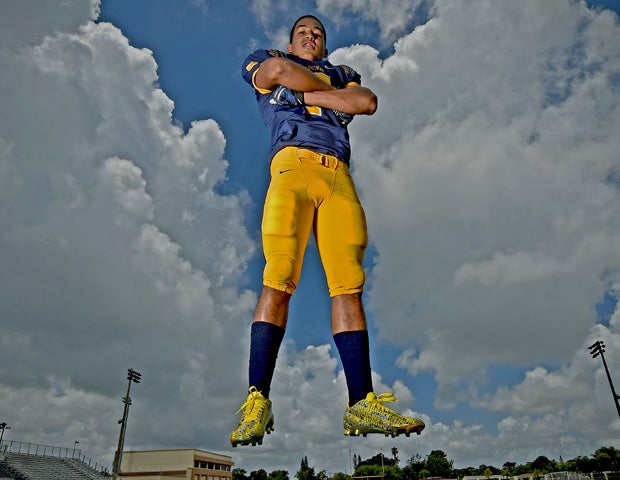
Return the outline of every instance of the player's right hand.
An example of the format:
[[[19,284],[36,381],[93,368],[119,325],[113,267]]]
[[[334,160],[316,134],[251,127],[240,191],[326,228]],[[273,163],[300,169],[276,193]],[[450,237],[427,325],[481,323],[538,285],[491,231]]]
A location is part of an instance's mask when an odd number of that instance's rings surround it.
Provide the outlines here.
[[[346,127],[352,121],[354,117],[354,115],[345,113],[334,109],[331,111],[333,111],[342,127]]]

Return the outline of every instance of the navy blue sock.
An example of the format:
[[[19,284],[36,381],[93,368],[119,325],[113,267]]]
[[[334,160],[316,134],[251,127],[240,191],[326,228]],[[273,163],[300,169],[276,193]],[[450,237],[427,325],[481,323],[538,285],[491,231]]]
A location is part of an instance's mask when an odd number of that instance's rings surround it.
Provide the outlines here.
[[[341,359],[347,384],[349,395],[349,404],[350,406],[365,398],[367,394],[373,390],[372,383],[370,361],[369,336],[366,330],[352,331],[338,333],[333,336],[336,345]]]
[[[276,325],[262,321],[252,323],[251,332],[251,338],[249,368],[249,385],[255,387],[262,393],[265,398],[269,398],[270,387],[274,371],[278,353],[285,331],[285,329]]]

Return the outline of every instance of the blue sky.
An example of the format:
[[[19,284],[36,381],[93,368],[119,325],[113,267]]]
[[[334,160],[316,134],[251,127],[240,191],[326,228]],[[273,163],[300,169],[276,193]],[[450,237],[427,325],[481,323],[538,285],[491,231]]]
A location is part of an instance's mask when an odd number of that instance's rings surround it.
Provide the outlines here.
[[[116,443],[127,367],[141,371],[144,381],[134,389],[126,448],[198,448],[232,454],[237,467],[296,470],[302,457],[329,472],[346,471],[349,450],[365,458],[396,446],[402,460],[440,448],[460,467],[587,455],[602,445],[617,444],[620,429],[602,365],[585,348],[599,338],[606,342],[609,366],[620,365],[618,182],[620,109],[620,30],[616,2],[387,1],[317,1],[304,4],[286,1],[112,0],[29,3],[11,0],[0,23],[0,84],[5,118],[0,123],[0,245],[3,330],[0,358],[0,420],[9,422],[13,440],[70,446],[78,439],[85,454],[110,465]],[[309,249],[272,388],[277,428],[261,448],[230,449],[227,438],[245,393],[249,326],[261,279],[260,214],[267,183],[267,135],[250,88],[240,78],[240,63],[254,47],[285,48],[290,23],[307,12],[324,19],[332,62],[352,65],[380,98],[378,114],[352,122],[353,171],[369,220],[371,243],[366,259],[368,281],[365,298],[372,337],[376,391],[395,390],[399,410],[425,418],[428,427],[419,438],[343,438],[340,421],[347,393],[329,330],[329,301],[316,251]]]

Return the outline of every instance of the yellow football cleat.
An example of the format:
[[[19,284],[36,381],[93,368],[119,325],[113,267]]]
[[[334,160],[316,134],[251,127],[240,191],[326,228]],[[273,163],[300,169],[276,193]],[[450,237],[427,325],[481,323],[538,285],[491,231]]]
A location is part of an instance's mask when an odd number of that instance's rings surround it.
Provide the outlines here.
[[[403,433],[408,437],[412,433],[420,434],[426,426],[422,420],[404,416],[397,413],[384,405],[383,402],[394,402],[396,399],[393,393],[381,393],[378,397],[371,391],[365,399],[359,401],[352,406],[347,408],[343,419],[345,435],[355,436],[362,435],[365,437],[368,433],[382,433],[388,436],[395,437]]]
[[[230,436],[230,440],[233,447],[240,445],[261,445],[265,433],[270,434],[274,429],[274,417],[272,413],[271,401],[263,396],[253,385],[249,390],[249,394],[245,402],[236,413],[241,413],[241,418],[238,426],[232,432]]]

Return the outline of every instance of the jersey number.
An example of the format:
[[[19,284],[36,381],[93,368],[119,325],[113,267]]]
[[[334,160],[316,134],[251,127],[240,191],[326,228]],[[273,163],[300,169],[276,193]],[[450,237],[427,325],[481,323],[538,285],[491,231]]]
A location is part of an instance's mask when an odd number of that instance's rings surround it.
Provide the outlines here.
[[[318,106],[310,106],[306,105],[306,110],[309,114],[319,116],[323,115],[322,114],[322,108]],[[331,85],[331,80],[329,76],[321,72],[315,72],[316,75],[320,78],[327,83]]]

